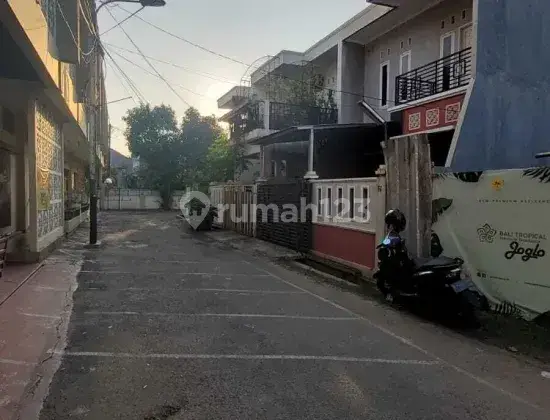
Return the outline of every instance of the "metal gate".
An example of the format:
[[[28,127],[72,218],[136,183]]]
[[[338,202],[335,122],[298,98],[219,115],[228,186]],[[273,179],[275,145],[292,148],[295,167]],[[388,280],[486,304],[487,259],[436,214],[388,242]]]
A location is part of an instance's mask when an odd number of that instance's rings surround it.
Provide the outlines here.
[[[286,247],[301,252],[310,252],[312,245],[312,210],[307,206],[311,204],[311,185],[306,181],[300,179],[286,182],[268,183],[258,186],[256,220],[256,236],[260,239]],[[297,220],[287,221],[282,219],[281,215],[288,211],[291,207],[297,211]]]
[[[222,214],[218,213],[218,218],[221,218],[222,224],[225,229],[229,229],[244,235],[251,236],[255,236],[255,215],[254,215],[256,204],[256,185],[235,185],[231,184],[224,186],[223,197],[223,204],[225,209]]]

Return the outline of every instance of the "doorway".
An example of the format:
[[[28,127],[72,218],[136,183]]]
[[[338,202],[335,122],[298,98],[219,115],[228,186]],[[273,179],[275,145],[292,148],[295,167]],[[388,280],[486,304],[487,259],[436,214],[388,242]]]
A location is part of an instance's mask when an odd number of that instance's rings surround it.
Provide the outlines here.
[[[442,61],[441,79],[440,92],[444,92],[451,89],[452,61],[450,57],[455,51],[455,32],[449,32],[449,33],[442,35],[440,41],[440,57]]]

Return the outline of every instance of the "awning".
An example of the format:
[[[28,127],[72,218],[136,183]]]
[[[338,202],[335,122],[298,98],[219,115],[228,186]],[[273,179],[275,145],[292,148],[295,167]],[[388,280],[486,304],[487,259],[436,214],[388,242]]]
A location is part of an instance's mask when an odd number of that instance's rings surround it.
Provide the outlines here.
[[[310,126],[294,126],[259,138],[249,142],[249,144],[264,145],[268,145],[280,143],[292,143],[307,140],[308,133],[312,129],[321,135],[328,136],[338,135],[339,136],[362,136],[376,138],[379,142],[385,139],[379,135],[381,128],[383,132],[383,125],[371,123],[353,123],[351,124],[329,124]],[[400,128],[398,123],[392,122],[387,122],[388,136],[398,135]]]

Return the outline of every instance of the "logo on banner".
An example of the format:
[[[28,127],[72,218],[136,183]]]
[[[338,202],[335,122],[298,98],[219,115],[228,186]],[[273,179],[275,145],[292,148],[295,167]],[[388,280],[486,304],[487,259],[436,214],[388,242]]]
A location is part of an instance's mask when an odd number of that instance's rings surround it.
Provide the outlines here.
[[[487,222],[486,224],[479,228],[477,230],[479,241],[482,242],[492,243],[497,233],[497,231],[491,227]]]
[[[534,247],[524,247],[520,246],[519,242],[515,241],[510,243],[510,251],[507,251],[504,255],[506,259],[511,260],[516,256],[521,256],[522,261],[526,262],[532,259],[536,259],[544,257],[546,255],[546,251],[540,247],[540,244],[538,244]]]

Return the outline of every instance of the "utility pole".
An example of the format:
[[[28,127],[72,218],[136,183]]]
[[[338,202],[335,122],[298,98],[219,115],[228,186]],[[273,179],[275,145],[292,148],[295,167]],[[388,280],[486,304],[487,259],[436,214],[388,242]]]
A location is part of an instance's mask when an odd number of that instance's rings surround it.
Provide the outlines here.
[[[90,88],[92,98],[89,105],[90,109],[91,121],[88,125],[89,128],[88,139],[90,139],[90,206],[90,221],[89,244],[91,247],[98,245],[98,181],[97,154],[100,132],[103,133],[104,129],[101,117],[101,113],[106,111],[102,110],[107,104],[102,81],[102,71],[101,64],[102,48],[95,48],[93,53],[92,62],[92,70]],[[109,4],[121,2],[126,3],[135,3],[140,4],[142,8],[149,7],[162,7],[166,5],[165,0],[103,0],[95,9],[93,21],[97,29],[97,15],[101,8]],[[112,179],[108,178],[106,183],[112,183]],[[98,34],[97,45],[101,45]],[[112,102],[116,102],[129,98],[123,98]]]
[[[91,107],[93,111],[92,113],[92,132],[90,137],[90,147],[91,151],[90,162],[90,223],[89,242],[91,246],[97,245],[97,238],[98,234],[97,230],[97,209],[98,205],[97,188],[97,174],[96,159],[99,130],[99,108],[100,104],[96,103],[100,98],[98,86],[99,78],[99,64],[98,66],[99,58],[98,49],[94,52],[92,80],[92,102]]]

